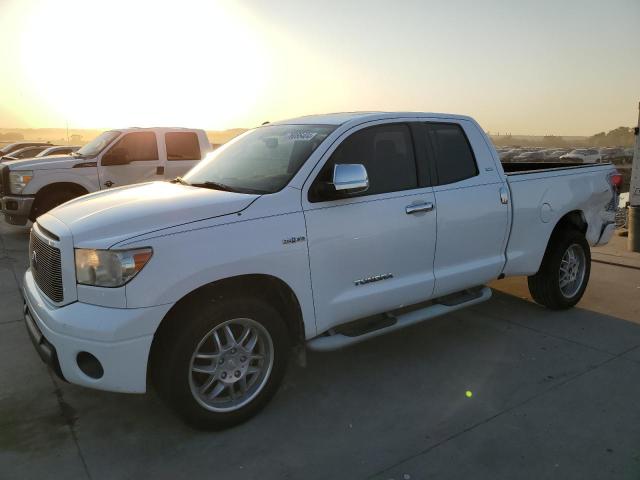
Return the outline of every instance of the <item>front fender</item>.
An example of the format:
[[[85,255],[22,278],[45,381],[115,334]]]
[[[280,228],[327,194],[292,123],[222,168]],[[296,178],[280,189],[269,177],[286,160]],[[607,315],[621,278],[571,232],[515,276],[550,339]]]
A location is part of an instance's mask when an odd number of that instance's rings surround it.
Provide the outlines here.
[[[43,188],[56,183],[73,183],[81,186],[88,192],[93,192],[99,189],[99,183],[98,179],[97,168],[93,167],[84,167],[86,168],[51,170],[35,170],[33,178],[21,193],[24,195],[35,195]]]
[[[316,330],[309,270],[308,252],[306,243],[304,218],[302,211],[252,220],[230,219],[230,223],[185,231],[157,236],[119,245],[114,248],[128,248],[148,246],[153,247],[153,257],[141,272],[126,286],[127,308],[139,308],[176,302],[188,294],[209,283],[241,275],[263,274],[278,278],[290,287],[296,296],[301,307],[307,339],[316,335]],[[283,243],[283,239],[294,234],[299,235],[300,241]]]

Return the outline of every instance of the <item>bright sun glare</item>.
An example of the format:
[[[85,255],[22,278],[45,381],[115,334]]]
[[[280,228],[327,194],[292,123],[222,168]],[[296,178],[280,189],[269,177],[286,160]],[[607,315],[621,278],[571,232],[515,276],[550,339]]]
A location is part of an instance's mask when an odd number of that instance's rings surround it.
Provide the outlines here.
[[[84,0],[62,0],[58,2],[43,2],[30,12],[28,25],[23,31],[21,58],[24,73],[31,90],[37,92],[38,100],[71,124],[100,126],[157,125],[209,126],[232,125],[250,111],[262,92],[269,77],[269,62],[258,30],[250,25],[252,19],[228,2],[187,0],[173,2],[116,0],[100,4]]]

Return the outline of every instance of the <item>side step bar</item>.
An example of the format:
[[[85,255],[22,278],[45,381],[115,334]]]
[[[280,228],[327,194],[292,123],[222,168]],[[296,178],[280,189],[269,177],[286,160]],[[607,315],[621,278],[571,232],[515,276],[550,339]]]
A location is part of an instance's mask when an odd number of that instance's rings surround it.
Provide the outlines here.
[[[381,323],[381,327],[374,330],[365,329],[362,334],[356,336],[335,332],[340,328],[339,326],[322,335],[307,341],[307,347],[312,351],[327,351],[339,349],[354,344],[431,319],[438,317],[457,310],[483,302],[490,299],[492,295],[491,289],[485,286],[475,291],[465,291],[458,294],[454,294],[435,300],[427,306],[395,315],[387,314],[396,321]]]

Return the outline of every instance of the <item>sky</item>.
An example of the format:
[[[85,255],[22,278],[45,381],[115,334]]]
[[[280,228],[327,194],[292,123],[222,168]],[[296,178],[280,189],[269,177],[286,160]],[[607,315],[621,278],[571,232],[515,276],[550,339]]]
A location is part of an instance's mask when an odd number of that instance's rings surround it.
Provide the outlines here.
[[[637,123],[640,94],[640,0],[520,1],[499,0],[395,1],[194,0],[0,0],[0,128],[106,128],[165,125],[219,129],[256,126],[262,123],[306,114],[359,110],[450,112],[474,116],[490,133],[587,135]]]

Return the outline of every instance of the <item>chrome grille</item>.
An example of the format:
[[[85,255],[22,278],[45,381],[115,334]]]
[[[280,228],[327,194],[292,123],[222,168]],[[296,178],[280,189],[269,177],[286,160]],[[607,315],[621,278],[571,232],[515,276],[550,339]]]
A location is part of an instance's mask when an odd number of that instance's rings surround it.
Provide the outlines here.
[[[6,165],[2,165],[1,167],[0,165],[0,196],[3,196],[10,193],[8,187],[8,177],[9,171],[7,166]]]
[[[35,234],[32,228],[30,236],[30,244],[29,249],[31,270],[37,285],[53,302],[62,302],[63,298],[63,291],[60,250],[44,241]]]

